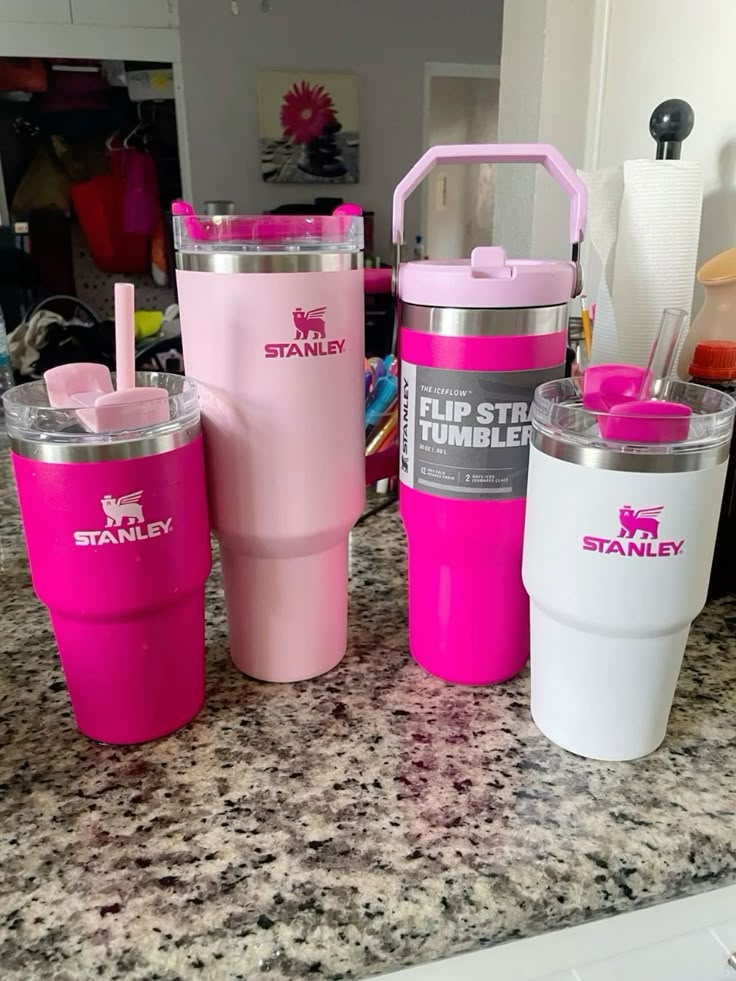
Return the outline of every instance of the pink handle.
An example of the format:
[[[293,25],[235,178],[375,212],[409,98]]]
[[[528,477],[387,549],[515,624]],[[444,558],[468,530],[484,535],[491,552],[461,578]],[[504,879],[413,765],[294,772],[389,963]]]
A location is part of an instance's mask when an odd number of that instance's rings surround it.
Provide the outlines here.
[[[393,199],[393,219],[392,224],[393,242],[399,244],[403,242],[404,202],[437,163],[537,163],[543,166],[561,188],[565,191],[570,203],[570,241],[574,244],[582,241],[587,209],[587,192],[585,186],[574,170],[555,148],[546,144],[463,144],[433,146],[426,152],[396,187]]]

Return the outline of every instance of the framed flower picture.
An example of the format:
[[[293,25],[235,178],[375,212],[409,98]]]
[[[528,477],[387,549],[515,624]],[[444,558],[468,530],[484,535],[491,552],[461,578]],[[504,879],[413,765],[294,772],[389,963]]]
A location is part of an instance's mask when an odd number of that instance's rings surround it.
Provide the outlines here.
[[[359,178],[359,141],[357,77],[351,73],[296,71],[263,71],[258,73],[258,117],[262,176],[264,181],[276,183],[356,183]]]

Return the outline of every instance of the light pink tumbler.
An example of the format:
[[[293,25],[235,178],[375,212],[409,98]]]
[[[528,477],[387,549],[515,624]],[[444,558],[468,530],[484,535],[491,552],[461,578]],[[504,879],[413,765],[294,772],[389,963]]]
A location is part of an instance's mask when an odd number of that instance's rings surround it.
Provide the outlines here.
[[[504,680],[521,670],[529,655],[529,601],[520,576],[533,391],[540,383],[564,375],[567,303],[580,290],[577,254],[585,218],[585,189],[577,174],[550,145],[496,145],[432,147],[398,185],[394,196],[393,235],[397,245],[402,241],[404,200],[436,163],[540,162],[569,196],[572,261],[510,259],[500,246],[476,247],[468,259],[410,262],[399,266],[397,291],[401,302],[400,463],[400,505],[408,542],[409,641],[411,654],[426,670],[446,680],[465,684],[488,684]]]
[[[136,384],[164,388],[168,393],[168,420],[135,429],[90,433],[80,421],[78,410],[50,408],[44,381],[14,387],[2,398],[34,590],[48,609],[77,725],[86,736],[107,743],[138,743],[168,734],[195,717],[204,699],[204,584],[211,566],[202,445],[196,387],[185,378],[161,373],[138,373]]]
[[[362,218],[346,215],[326,217],[274,216],[197,216],[181,214],[174,219],[178,290],[186,371],[199,382],[212,527],[220,543],[232,660],[241,671],[260,680],[287,682],[314,677],[334,667],[345,653],[347,638],[348,536],[364,504],[363,329]]]

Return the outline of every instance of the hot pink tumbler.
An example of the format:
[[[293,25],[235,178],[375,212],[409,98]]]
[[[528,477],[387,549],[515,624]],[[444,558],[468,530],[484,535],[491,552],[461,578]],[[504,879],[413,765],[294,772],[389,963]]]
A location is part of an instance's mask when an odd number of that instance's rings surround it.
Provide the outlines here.
[[[3,399],[22,519],[34,590],[48,608],[77,725],[84,734],[100,742],[137,743],[160,737],[182,726],[197,714],[204,699],[204,584],[211,566],[202,444],[196,386],[185,378],[159,373],[138,373],[137,384],[164,388],[168,394],[168,420],[127,431],[89,432],[80,421],[78,410],[50,408],[44,381],[12,388]]]
[[[529,602],[520,577],[532,399],[537,384],[564,375],[567,301],[580,290],[577,253],[585,218],[586,189],[576,174],[553,147],[542,145],[457,146],[432,147],[397,186],[393,208],[393,237],[397,246],[402,242],[404,201],[436,163],[535,162],[543,165],[569,197],[572,262],[507,259],[502,247],[477,247],[467,260],[407,262],[399,267],[397,292],[401,302],[400,463],[400,506],[408,541],[409,640],[412,656],[428,671],[453,683],[484,684],[502,681],[521,670],[529,654]]]
[[[345,653],[347,636],[348,535],[364,504],[363,331],[362,218],[346,215],[326,217],[270,216],[253,217],[180,215],[174,221],[184,356],[188,373],[199,382],[212,527],[220,543],[232,660],[242,672],[262,680],[288,682],[314,677],[334,667]]]

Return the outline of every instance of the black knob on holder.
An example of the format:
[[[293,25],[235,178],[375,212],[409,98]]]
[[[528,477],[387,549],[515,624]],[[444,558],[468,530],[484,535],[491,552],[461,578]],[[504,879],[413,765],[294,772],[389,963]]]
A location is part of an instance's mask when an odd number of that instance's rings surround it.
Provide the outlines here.
[[[681,143],[691,134],[695,119],[692,107],[685,100],[675,99],[670,99],[660,103],[651,114],[649,126],[651,136],[657,141],[656,159],[680,159]]]

